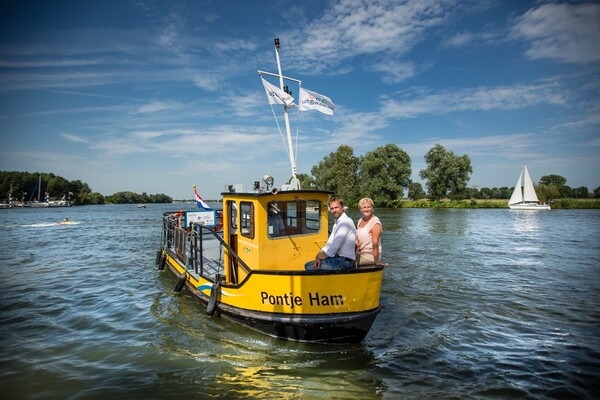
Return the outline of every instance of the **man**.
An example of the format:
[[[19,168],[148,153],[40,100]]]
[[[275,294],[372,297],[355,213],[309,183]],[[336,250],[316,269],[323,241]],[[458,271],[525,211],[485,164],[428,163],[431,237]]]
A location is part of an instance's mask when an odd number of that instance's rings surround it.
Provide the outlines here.
[[[279,210],[274,201],[269,203],[268,220],[268,235],[271,237],[275,237],[285,235],[285,226]]]
[[[345,214],[344,209],[343,201],[336,197],[332,197],[329,201],[329,210],[335,220],[334,226],[326,244],[318,253],[314,261],[310,261],[305,264],[305,270],[344,270],[353,268],[355,257],[355,250],[356,230],[353,221]]]

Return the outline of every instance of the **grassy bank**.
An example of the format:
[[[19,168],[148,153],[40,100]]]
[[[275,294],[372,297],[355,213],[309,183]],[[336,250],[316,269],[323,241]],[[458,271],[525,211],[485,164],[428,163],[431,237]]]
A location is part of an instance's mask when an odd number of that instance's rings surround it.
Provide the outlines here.
[[[600,199],[572,199],[566,198],[568,199],[558,199],[554,201],[551,205],[553,209],[600,209]]]
[[[400,200],[395,202],[390,208],[508,208],[507,204],[508,200],[506,199],[482,200],[478,199],[456,200],[450,200],[430,201],[425,198],[420,200]],[[552,209],[600,209],[600,199],[556,199],[551,205]]]

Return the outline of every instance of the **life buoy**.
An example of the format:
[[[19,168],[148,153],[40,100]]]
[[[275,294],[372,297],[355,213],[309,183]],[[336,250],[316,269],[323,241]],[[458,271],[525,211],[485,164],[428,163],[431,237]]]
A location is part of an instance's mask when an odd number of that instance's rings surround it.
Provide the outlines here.
[[[181,210],[173,214],[173,217],[177,220],[178,226],[179,227],[181,228],[182,224],[181,223],[181,217],[185,215],[185,210]]]
[[[220,231],[223,226],[223,212],[221,211],[217,211],[219,219],[218,223],[215,227],[211,228],[213,232],[217,232]]]
[[[185,284],[186,280],[186,272],[184,271],[179,277],[173,290],[175,291],[173,292],[180,292],[183,288]]]

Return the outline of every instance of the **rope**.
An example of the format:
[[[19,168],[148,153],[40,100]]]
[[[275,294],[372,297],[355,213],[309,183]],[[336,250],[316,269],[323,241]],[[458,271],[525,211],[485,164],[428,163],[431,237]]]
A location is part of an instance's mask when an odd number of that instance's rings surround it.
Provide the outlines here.
[[[277,125],[281,140],[289,159],[290,153],[288,148],[284,137],[282,131],[272,104],[270,106],[275,120]]]
[[[298,160],[298,155],[297,157],[298,151],[298,139],[299,135],[300,119],[300,109],[301,108],[297,107],[297,112],[298,114],[296,128],[295,147],[295,152],[294,156],[296,164],[296,168],[297,170]]]

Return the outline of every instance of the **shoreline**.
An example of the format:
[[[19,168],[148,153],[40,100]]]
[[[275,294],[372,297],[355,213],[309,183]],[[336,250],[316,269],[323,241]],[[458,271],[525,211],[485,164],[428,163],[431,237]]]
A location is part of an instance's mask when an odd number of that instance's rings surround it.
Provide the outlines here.
[[[508,199],[501,199],[487,200],[477,199],[451,200],[447,199],[436,201],[431,201],[426,199],[418,200],[404,200],[396,201],[386,207],[380,206],[382,208],[453,208],[476,209],[487,208],[508,209]],[[556,199],[550,203],[552,210],[561,209],[600,209],[600,199],[595,198],[591,199],[576,199],[569,198],[565,199]]]

